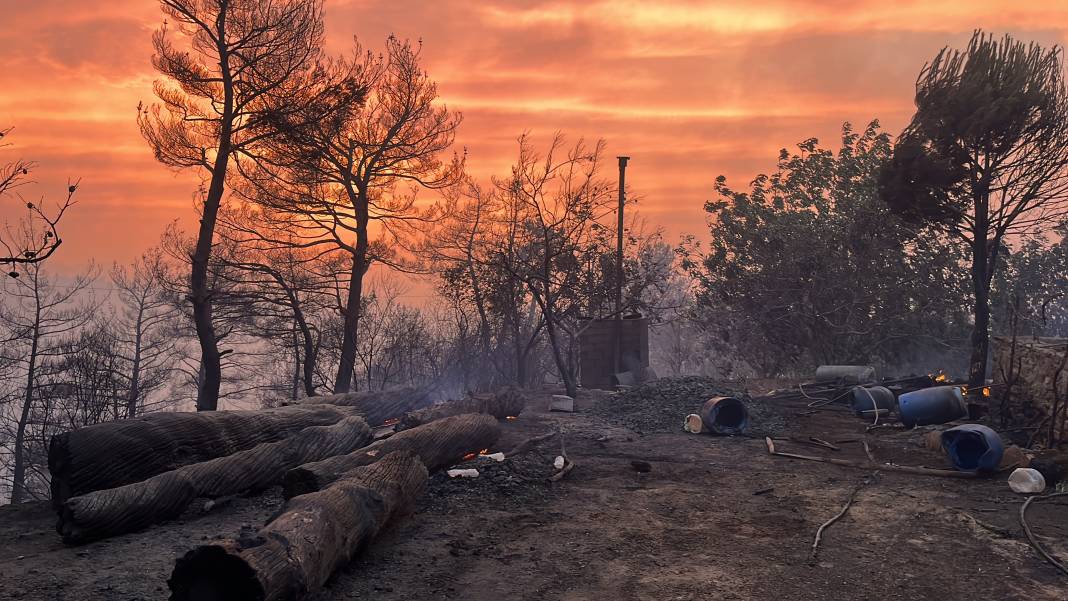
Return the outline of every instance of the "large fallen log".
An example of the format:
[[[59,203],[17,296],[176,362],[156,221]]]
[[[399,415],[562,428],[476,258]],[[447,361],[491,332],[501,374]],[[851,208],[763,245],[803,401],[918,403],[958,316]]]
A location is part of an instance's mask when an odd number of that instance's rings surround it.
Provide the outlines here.
[[[387,521],[410,506],[426,486],[427,472],[418,457],[406,452],[394,452],[370,466],[355,468],[325,490],[292,498],[281,514],[269,523],[251,540],[231,540],[196,548],[178,560],[168,584],[172,592],[171,601],[217,600],[238,601],[267,601],[296,600],[321,588],[335,570],[346,563],[375,536]]]
[[[144,528],[152,524],[177,517],[198,497],[214,498],[250,491],[262,490],[281,481],[286,471],[302,464],[349,452],[366,444],[371,438],[371,430],[362,418],[353,416],[331,425],[309,427],[284,440],[262,444],[228,456],[186,466],[154,476],[147,480],[68,499],[62,506],[57,529],[67,544],[79,544]]]
[[[525,406],[525,398],[518,389],[508,387],[491,394],[474,394],[463,399],[444,402],[406,413],[400,420],[396,427],[397,431],[408,429],[437,420],[452,416],[474,413],[479,413],[491,415],[499,419],[518,416]]]
[[[423,408],[432,404],[433,389],[428,388],[400,387],[374,391],[344,393],[304,398],[292,403],[298,406],[333,405],[353,408],[359,414],[373,427],[382,425],[389,421],[401,418],[405,413]]]
[[[177,412],[155,413],[132,419],[97,424],[53,436],[48,455],[53,506],[58,510],[68,498],[139,481],[183,466],[232,454],[265,442],[273,442],[311,426],[332,424],[355,413],[353,409],[324,405],[305,406],[251,411]]]
[[[345,455],[339,455],[302,465],[286,473],[283,481],[284,495],[288,498],[324,489],[354,468],[374,463],[389,453],[408,450],[421,459],[425,466],[431,473],[459,462],[466,454],[489,448],[500,436],[499,422],[489,414],[467,414],[442,419],[401,432]]]

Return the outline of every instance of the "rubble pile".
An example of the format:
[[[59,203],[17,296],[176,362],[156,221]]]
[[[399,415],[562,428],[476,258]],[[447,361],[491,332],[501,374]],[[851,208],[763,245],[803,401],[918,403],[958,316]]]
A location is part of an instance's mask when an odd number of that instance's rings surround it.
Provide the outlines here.
[[[682,428],[684,416],[698,412],[703,404],[709,399],[716,396],[731,396],[743,401],[749,412],[749,432],[761,435],[772,435],[781,432],[785,426],[784,420],[765,402],[751,399],[747,394],[730,388],[715,378],[697,376],[662,378],[603,398],[594,405],[594,412],[610,421],[621,425],[640,433],[654,433],[677,432]]]

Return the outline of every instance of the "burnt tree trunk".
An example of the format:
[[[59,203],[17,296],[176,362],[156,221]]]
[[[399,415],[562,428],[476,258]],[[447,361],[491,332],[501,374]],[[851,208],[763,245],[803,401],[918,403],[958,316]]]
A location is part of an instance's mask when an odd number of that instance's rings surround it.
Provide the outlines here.
[[[264,489],[281,481],[287,470],[302,464],[349,452],[364,445],[371,439],[372,432],[361,417],[348,417],[333,425],[309,427],[290,437],[276,442],[264,443],[228,456],[190,465],[152,477],[144,481],[68,499],[63,505],[57,529],[67,544],[76,544],[138,530],[153,524],[179,516],[197,497],[216,497]]]
[[[358,412],[354,410],[330,405],[311,405],[251,411],[183,412],[159,412],[132,419],[100,423],[53,436],[49,447],[48,464],[51,475],[52,505],[58,509],[67,498],[140,481],[183,466],[224,456],[267,442],[279,440],[308,427],[335,423]]]
[[[348,563],[359,550],[370,542],[391,518],[406,511],[426,486],[427,472],[417,457],[409,453],[391,453],[373,465],[354,469],[326,490],[291,499],[281,514],[261,529],[252,540],[231,540],[196,548],[178,560],[168,584],[172,592],[171,601],[225,600],[230,601],[275,601],[299,599],[320,589],[336,569]]]
[[[491,416],[482,414],[469,414],[446,418],[404,431],[345,455],[339,455],[297,467],[284,475],[284,495],[288,498],[321,490],[343,477],[345,473],[355,468],[373,463],[390,453],[398,451],[410,451],[420,458],[427,469],[432,472],[454,464],[463,459],[464,455],[491,447],[500,436],[500,427],[496,419]]]
[[[296,403],[301,406],[318,405],[333,405],[352,408],[373,427],[382,425],[388,421],[398,419],[407,413],[431,405],[430,390],[425,388],[401,387],[374,391],[343,393],[299,399]]]
[[[428,407],[406,413],[397,425],[396,430],[400,431],[421,425],[447,417],[471,413],[487,414],[499,419],[518,415],[524,408],[525,400],[519,391],[513,388],[506,388],[492,394],[476,394],[460,400],[451,401],[432,405]]]

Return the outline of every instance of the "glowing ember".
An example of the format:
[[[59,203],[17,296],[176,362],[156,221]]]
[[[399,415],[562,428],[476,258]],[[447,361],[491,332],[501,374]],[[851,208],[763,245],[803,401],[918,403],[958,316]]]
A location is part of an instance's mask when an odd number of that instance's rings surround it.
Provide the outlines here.
[[[399,423],[399,418],[393,418],[387,420],[383,422],[383,426],[390,426]]]
[[[514,420],[518,419],[518,416],[508,416],[507,415],[506,420]]]
[[[468,453],[463,456],[463,461],[467,461],[473,459],[478,456],[476,455],[478,454],[471,452],[473,453]]]

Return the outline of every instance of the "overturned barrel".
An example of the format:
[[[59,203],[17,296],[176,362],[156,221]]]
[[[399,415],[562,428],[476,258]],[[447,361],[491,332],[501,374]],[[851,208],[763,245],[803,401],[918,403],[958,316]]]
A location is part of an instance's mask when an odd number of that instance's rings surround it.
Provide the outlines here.
[[[848,365],[822,365],[817,367],[815,377],[816,381],[840,381],[845,383],[860,384],[872,382],[876,381],[876,371],[874,367],[870,366]]]
[[[748,411],[743,403],[735,397],[720,396],[712,398],[705,402],[699,413],[706,431],[714,434],[725,435],[738,434],[744,431],[748,423]]]
[[[944,431],[941,435],[941,444],[957,470],[986,472],[995,471],[1000,464],[1004,451],[1004,447],[999,435],[989,427],[977,424],[964,424]]]
[[[897,407],[897,401],[893,392],[887,388],[882,386],[864,387],[858,386],[852,389],[850,399],[850,408],[858,415],[870,415],[876,412],[881,413],[890,413]]]
[[[961,389],[956,386],[941,386],[923,389],[901,395],[898,399],[898,406],[902,423],[908,427],[944,423],[968,416],[968,410]]]

